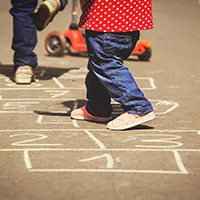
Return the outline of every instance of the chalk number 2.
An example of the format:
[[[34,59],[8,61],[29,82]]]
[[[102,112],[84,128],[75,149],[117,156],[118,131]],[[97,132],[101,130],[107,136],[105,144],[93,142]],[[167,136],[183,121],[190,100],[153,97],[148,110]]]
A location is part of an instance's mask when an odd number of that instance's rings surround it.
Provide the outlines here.
[[[40,134],[24,133],[22,134],[20,134],[10,135],[11,138],[15,137],[30,136],[32,137],[32,139],[28,139],[19,141],[17,142],[11,143],[11,145],[16,146],[59,146],[63,144],[55,144],[47,143],[49,144],[45,143],[32,143],[34,142],[43,140],[47,138],[48,138],[48,136],[41,134]]]

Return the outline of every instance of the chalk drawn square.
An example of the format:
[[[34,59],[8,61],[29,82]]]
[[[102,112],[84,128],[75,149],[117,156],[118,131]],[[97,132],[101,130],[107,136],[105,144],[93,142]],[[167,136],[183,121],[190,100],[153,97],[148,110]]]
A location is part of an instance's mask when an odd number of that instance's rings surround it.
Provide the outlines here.
[[[179,105],[177,102],[162,100],[150,100],[154,109],[154,113],[157,115],[161,115],[168,114],[170,112],[171,112],[176,109]],[[120,104],[114,101],[112,101],[113,114],[118,114],[118,115],[124,112],[123,109],[122,109]]]
[[[137,82],[137,83],[142,90],[155,90],[156,88],[156,86],[153,78],[149,77],[135,77],[135,79]]]
[[[101,150],[97,151],[87,150],[72,150],[62,150],[54,151],[50,150],[40,151],[27,151],[25,154],[25,165],[29,171],[46,172],[94,172],[127,173],[135,173],[176,174],[186,174],[188,173],[183,164],[180,160],[179,154],[176,152],[168,151],[164,152],[154,151],[107,151]]]
[[[39,115],[38,119],[37,120],[38,123],[41,124],[51,124],[49,125],[54,124],[69,124],[71,125],[72,123],[71,119],[69,117],[63,116],[54,116],[53,113],[57,114],[55,113],[57,112],[52,112],[52,115]],[[60,114],[63,114],[61,111]],[[57,113],[59,114],[58,111]]]

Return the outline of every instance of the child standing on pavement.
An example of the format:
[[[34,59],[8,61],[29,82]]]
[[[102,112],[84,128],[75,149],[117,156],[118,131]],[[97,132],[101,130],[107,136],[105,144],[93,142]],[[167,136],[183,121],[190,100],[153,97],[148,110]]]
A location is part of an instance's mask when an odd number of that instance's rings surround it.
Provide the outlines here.
[[[154,119],[155,117],[151,103],[147,99],[139,88],[135,80],[126,66],[125,68],[123,61],[129,57],[139,39],[140,34],[140,30],[145,30],[153,28],[152,11],[152,0],[85,0],[82,8],[83,12],[80,19],[79,27],[86,29],[86,39],[89,57],[88,66],[88,73],[86,77],[87,98],[88,100],[86,106],[72,111],[71,116],[72,118],[92,121],[107,121],[111,120],[111,114],[112,110],[111,105],[111,98],[120,103],[124,111],[124,113],[108,123],[106,128],[113,130],[124,130],[149,121]]]
[[[13,33],[12,48],[14,51],[14,56],[13,60],[14,62],[14,66],[13,81],[18,84],[30,84],[34,79],[34,69],[36,68],[38,60],[37,55],[33,51],[37,43],[37,30],[43,30],[53,19],[58,12],[64,9],[68,2],[68,0],[47,0],[43,1],[38,10],[34,13],[38,3],[38,0],[11,0],[12,9],[10,9],[10,13],[13,17]]]

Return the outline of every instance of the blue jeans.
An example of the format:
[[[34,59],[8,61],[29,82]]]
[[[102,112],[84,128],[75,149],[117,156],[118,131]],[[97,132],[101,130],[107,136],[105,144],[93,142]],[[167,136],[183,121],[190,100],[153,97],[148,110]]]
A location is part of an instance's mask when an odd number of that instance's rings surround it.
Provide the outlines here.
[[[13,33],[12,48],[14,51],[14,59],[13,61],[15,66],[13,67],[15,68],[26,65],[30,66],[34,68],[37,66],[38,59],[36,54],[33,51],[37,43],[37,31],[35,26],[33,23],[32,15],[37,6],[38,2],[38,0],[11,0],[12,9],[11,7],[10,12],[10,13],[13,17]],[[61,9],[62,11],[68,2],[68,0],[60,0],[61,2]]]
[[[112,111],[111,104],[111,98],[120,103],[125,112],[141,115],[149,113],[153,110],[151,103],[147,99],[139,88],[135,80],[132,75],[129,71],[127,67],[124,67],[123,60],[127,59],[133,50],[139,38],[140,33],[138,31],[123,33],[109,33],[97,32],[86,30],[86,39],[88,51],[89,58],[88,65],[88,73],[86,77],[87,98],[88,100],[86,107],[89,113],[95,116],[110,116]]]

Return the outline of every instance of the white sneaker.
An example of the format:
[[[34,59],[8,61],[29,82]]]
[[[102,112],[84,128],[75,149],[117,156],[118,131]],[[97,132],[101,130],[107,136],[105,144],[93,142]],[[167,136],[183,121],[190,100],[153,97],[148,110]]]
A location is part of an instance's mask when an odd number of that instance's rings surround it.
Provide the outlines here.
[[[34,81],[34,75],[33,68],[29,66],[22,66],[18,67],[16,71],[14,73],[13,77],[13,81],[18,84],[29,84]]]

